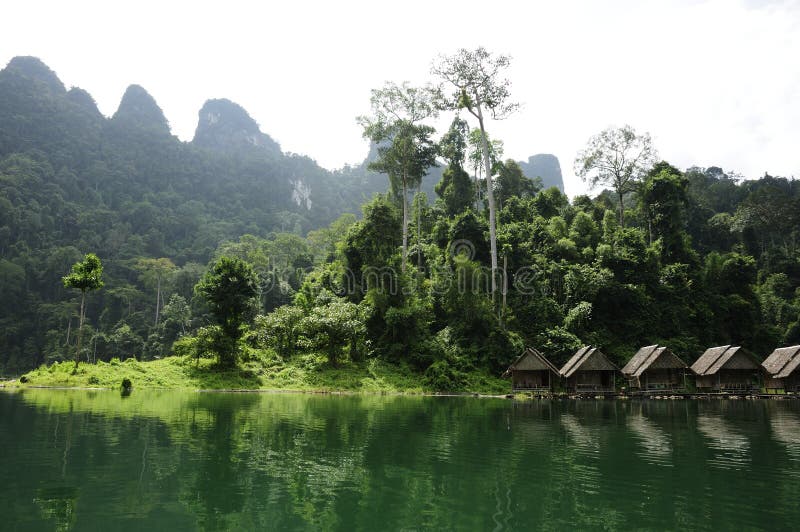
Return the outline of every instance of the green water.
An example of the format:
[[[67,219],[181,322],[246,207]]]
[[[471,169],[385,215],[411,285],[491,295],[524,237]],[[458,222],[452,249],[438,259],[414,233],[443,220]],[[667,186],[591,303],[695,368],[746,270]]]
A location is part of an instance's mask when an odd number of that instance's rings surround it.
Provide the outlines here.
[[[800,401],[541,401],[529,403],[470,398],[433,398],[326,396],[285,394],[212,394],[136,391],[125,399],[115,392],[29,390],[0,394],[0,530],[459,530],[604,529],[701,530],[796,529],[800,524]]]

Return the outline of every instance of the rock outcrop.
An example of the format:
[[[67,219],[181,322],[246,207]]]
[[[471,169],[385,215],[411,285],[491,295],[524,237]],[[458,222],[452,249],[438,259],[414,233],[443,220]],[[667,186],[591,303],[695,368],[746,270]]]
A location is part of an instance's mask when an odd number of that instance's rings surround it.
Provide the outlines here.
[[[527,162],[518,162],[525,176],[532,179],[537,177],[541,178],[544,188],[556,187],[563,192],[564,188],[563,179],[558,158],[554,155],[550,154],[539,154],[529,157]]]
[[[256,147],[277,154],[281,153],[280,146],[269,135],[262,133],[258,125],[243,107],[227,99],[213,99],[206,101],[199,113],[198,125],[192,143],[197,146],[224,151],[238,151],[244,148]]]

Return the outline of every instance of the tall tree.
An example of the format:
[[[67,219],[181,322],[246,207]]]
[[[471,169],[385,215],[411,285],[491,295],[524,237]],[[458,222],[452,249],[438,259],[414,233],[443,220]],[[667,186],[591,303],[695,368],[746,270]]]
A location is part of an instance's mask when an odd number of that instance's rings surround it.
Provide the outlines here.
[[[476,188],[470,180],[469,175],[464,171],[463,166],[466,156],[468,137],[468,123],[456,115],[449,129],[440,142],[440,153],[449,164],[443,172],[441,181],[435,187],[435,191],[441,198],[449,215],[454,216],[462,212],[474,203],[476,194]]]
[[[73,265],[70,274],[61,278],[65,287],[79,289],[81,292],[81,300],[78,336],[75,357],[75,369],[78,365],[81,350],[82,336],[82,332],[85,319],[85,301],[87,291],[92,291],[100,289],[105,285],[102,279],[103,268],[100,260],[93,252],[85,255],[83,260]]]
[[[141,258],[136,262],[136,267],[141,273],[141,278],[144,283],[155,287],[156,293],[155,319],[154,324],[157,328],[160,318],[160,310],[164,305],[162,294],[162,287],[165,280],[178,269],[175,265],[169,258]]]
[[[363,136],[378,145],[378,159],[370,164],[369,169],[388,174],[394,194],[400,197],[403,215],[402,232],[402,270],[405,271],[408,249],[408,230],[409,220],[408,191],[418,185],[429,168],[436,165],[435,159],[437,148],[431,138],[435,128],[421,124],[423,120],[435,116],[437,112],[432,103],[430,90],[412,87],[407,83],[400,84],[388,83],[383,88],[372,90],[371,102],[372,112],[371,116],[362,116],[357,119],[364,129]]]
[[[541,181],[538,177],[536,181],[525,176],[521,168],[515,161],[508,159],[507,161],[498,163],[498,176],[497,181],[498,203],[500,209],[502,209],[506,201],[511,197],[515,196],[522,197],[535,195],[541,188]]]
[[[688,208],[688,196],[687,192],[689,181],[679,170],[666,162],[662,161],[656,164],[651,170],[643,183],[639,194],[642,205],[647,217],[651,243],[654,237],[661,240],[662,258],[666,263],[684,261],[691,247],[687,240],[688,236],[686,232],[686,212]]]
[[[505,55],[495,56],[482,47],[472,51],[461,48],[455,55],[440,57],[431,70],[454,89],[451,93],[446,95],[443,88],[439,91],[441,106],[447,109],[467,109],[478,121],[482,137],[482,147],[487,185],[487,196],[489,207],[489,220],[492,294],[496,293],[497,283],[496,276],[497,270],[496,213],[492,182],[492,166],[490,158],[489,143],[485,125],[485,110],[495,119],[502,119],[519,109],[519,104],[510,101],[510,81],[501,76],[510,63],[510,57]]]
[[[251,265],[239,259],[222,255],[196,286],[195,291],[205,299],[215,320],[220,326],[223,335],[222,342],[217,343],[218,359],[221,366],[233,366],[236,362],[237,344],[243,333],[243,327],[253,309],[258,292],[257,277]]]
[[[440,148],[440,153],[451,166],[456,165],[463,166],[466,156],[469,128],[467,122],[456,115],[453,120],[448,130],[443,136],[439,144]]]
[[[621,128],[609,128],[590,138],[586,147],[578,153],[574,165],[575,172],[584,182],[588,182],[593,189],[597,184],[614,187],[618,200],[620,226],[624,226],[624,208],[623,199],[625,194],[633,189],[635,182],[647,173],[657,159],[657,154],[649,134],[638,135],[631,126],[626,125]]]
[[[476,200],[475,207],[476,211],[481,211],[481,191],[485,190],[485,186],[481,187],[481,181],[485,172],[483,149],[483,135],[480,129],[476,128],[471,130],[467,138],[468,146],[468,153],[467,157],[473,172],[474,184],[476,191]],[[502,158],[504,151],[504,144],[502,140],[491,139],[487,132],[490,166],[493,172]]]

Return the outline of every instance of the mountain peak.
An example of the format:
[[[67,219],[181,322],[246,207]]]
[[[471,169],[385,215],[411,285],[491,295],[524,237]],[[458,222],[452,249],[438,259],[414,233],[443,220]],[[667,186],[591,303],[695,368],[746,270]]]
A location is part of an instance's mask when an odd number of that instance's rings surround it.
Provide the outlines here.
[[[54,71],[49,68],[46,64],[37,57],[29,56],[16,56],[10,60],[6,68],[7,71],[16,73],[26,78],[40,82],[54,92],[62,93],[66,92],[65,87]]]
[[[556,187],[563,192],[564,190],[563,178],[558,158],[554,155],[550,154],[537,154],[529,157],[527,162],[521,162],[518,163],[526,176],[530,178],[540,177],[544,188]]]
[[[280,153],[280,146],[268,135],[262,133],[258,125],[243,107],[227,99],[208,99],[199,112],[198,124],[193,141],[196,145],[208,148],[221,149],[238,149],[252,146],[264,148],[272,152]]]
[[[77,87],[72,87],[66,94],[67,99],[94,116],[100,117],[102,116],[93,97],[85,90]]]
[[[133,83],[126,89],[119,106],[112,119],[115,121],[122,121],[138,127],[150,128],[160,130],[166,133],[170,132],[168,121],[152,96],[142,87]]]

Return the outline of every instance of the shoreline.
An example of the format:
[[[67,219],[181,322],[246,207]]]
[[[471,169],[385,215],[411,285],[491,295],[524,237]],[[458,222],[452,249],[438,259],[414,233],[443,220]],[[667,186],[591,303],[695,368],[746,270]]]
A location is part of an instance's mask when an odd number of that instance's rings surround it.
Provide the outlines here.
[[[632,400],[664,401],[687,400],[702,401],[717,400],[800,400],[800,394],[753,394],[699,393],[698,392],[660,396],[649,394],[572,395],[565,393],[541,395],[529,395],[509,392],[504,394],[487,394],[475,392],[431,392],[358,390],[302,389],[260,388],[249,389],[241,388],[190,388],[145,386],[138,390],[173,391],[214,394],[294,394],[356,396],[360,395],[379,396],[440,397],[472,397],[478,399],[503,399],[521,402],[526,402],[545,399],[550,400],[588,401],[607,400],[627,401]],[[38,389],[69,391],[119,391],[119,388],[100,386],[64,386],[32,385],[10,381],[0,382],[0,391],[20,391],[28,389]]]
[[[512,394],[491,394],[475,392],[447,392],[379,390],[317,389],[269,388],[191,388],[160,386],[144,386],[137,389],[141,391],[151,390],[160,391],[176,391],[197,393],[266,394],[301,394],[354,396],[359,395],[392,396],[443,397],[499,398],[506,399],[512,398]],[[104,386],[86,386],[42,385],[21,383],[17,380],[0,382],[0,390],[19,391],[30,389],[39,389],[73,391],[120,391],[120,387]],[[136,390],[135,386],[131,392]]]

